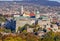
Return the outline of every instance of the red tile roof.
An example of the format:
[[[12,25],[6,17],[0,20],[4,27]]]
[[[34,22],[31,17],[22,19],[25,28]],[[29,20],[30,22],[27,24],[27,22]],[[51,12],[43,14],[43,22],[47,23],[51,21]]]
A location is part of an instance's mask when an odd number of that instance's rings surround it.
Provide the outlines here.
[[[31,14],[30,12],[30,16],[34,16],[36,15],[32,12]]]

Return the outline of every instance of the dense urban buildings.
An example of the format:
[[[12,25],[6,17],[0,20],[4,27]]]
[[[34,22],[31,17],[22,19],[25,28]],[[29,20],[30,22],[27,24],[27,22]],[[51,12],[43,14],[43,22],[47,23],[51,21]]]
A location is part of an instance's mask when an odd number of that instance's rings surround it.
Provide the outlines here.
[[[50,39],[52,36],[48,35],[51,34],[52,35],[51,33],[53,33],[53,35],[55,35],[55,33],[58,33],[59,32],[60,33],[60,6],[43,6],[43,5],[36,5],[36,4],[27,4],[25,3],[25,4],[22,4],[22,3],[17,3],[17,2],[4,2],[4,3],[0,3],[0,29],[2,30],[0,32],[4,36],[4,35],[7,35],[7,38],[9,35],[12,35],[10,37],[13,36],[13,37],[17,37],[17,40],[19,38],[20,39],[20,37],[18,37],[20,33],[20,35],[23,34],[23,38],[25,35],[27,38],[29,35],[32,35],[38,37],[38,38],[40,37],[41,39],[40,41],[42,41],[42,39],[45,39],[47,37],[47,35],[50,36]],[[57,39],[56,36],[53,37],[52,40],[56,41],[55,38]],[[25,41],[29,41],[29,39],[26,40]],[[24,41],[24,40],[21,39],[22,41]],[[34,40],[31,40],[34,41]],[[46,37],[45,36],[46,35]],[[16,34],[17,33],[17,34]],[[28,36],[27,36],[28,35]],[[5,39],[5,38],[4,38]],[[15,39],[15,38],[14,39]],[[7,40],[8,41],[8,40]],[[19,40],[20,41],[20,40]],[[38,40],[37,40],[38,41]],[[45,41],[46,41],[46,40]],[[48,40],[49,41],[49,40]],[[60,41],[60,40],[59,41]]]

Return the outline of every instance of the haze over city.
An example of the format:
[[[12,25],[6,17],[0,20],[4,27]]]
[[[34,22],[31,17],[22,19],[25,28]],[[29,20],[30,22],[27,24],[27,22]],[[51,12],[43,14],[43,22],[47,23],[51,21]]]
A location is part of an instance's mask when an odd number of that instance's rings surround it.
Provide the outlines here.
[[[24,1],[22,0],[0,0],[1,1]],[[60,2],[60,0],[48,0],[51,1],[55,1]]]

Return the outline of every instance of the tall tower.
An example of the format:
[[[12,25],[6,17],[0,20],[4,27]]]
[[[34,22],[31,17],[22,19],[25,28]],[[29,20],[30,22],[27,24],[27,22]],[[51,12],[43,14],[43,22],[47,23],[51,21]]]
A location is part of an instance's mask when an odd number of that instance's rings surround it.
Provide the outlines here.
[[[21,13],[22,15],[24,10],[23,9],[23,4],[21,7]]]

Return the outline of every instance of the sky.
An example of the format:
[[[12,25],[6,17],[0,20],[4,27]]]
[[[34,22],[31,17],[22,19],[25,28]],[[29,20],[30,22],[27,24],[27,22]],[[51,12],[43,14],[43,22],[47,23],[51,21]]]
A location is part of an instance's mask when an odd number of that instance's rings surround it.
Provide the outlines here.
[[[14,1],[12,0],[0,0],[1,1]],[[60,0],[49,0],[51,1],[55,1],[60,2]],[[21,1],[23,0],[20,0]],[[17,0],[17,1],[18,1],[18,0]]]
[[[60,0],[49,0],[51,1],[55,1],[60,2]]]

